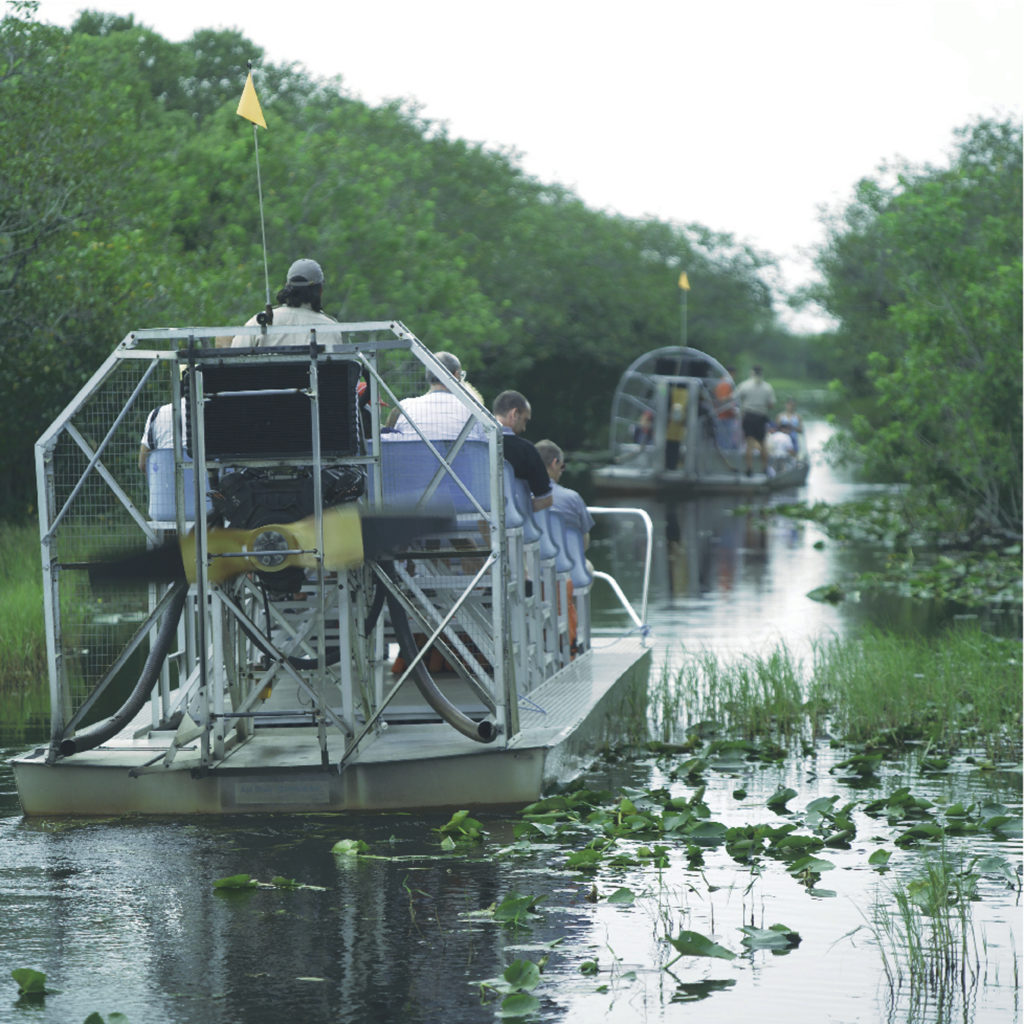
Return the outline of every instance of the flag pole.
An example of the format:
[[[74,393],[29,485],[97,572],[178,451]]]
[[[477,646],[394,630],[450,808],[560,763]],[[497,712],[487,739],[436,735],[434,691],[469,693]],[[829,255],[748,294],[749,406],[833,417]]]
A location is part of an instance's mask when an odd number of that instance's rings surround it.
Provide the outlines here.
[[[263,200],[258,145],[257,125],[252,126],[254,146],[260,219],[265,281],[266,304],[269,309],[271,305],[269,279],[269,274]]]
[[[261,173],[259,158],[257,127],[267,128],[252,80],[252,63],[250,59],[247,63],[247,78],[237,110],[238,115],[252,122],[255,161],[265,282],[266,308],[266,323],[272,323],[272,309],[270,293],[268,261]]]
[[[690,288],[687,272],[683,271],[680,275],[679,282],[679,287],[681,294],[681,327],[682,347],[687,347],[687,302],[688,292]]]

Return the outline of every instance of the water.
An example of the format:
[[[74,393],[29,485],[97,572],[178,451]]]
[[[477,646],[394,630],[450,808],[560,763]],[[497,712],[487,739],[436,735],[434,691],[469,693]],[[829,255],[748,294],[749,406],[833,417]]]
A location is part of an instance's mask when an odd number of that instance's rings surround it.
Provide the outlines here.
[[[798,822],[811,799],[838,794],[840,805],[854,800],[857,835],[849,848],[818,852],[834,865],[817,885],[837,895],[815,896],[773,859],[755,873],[718,848],[707,848],[703,870],[690,869],[680,848],[671,848],[667,867],[602,867],[594,877],[565,869],[568,847],[556,844],[507,855],[518,816],[475,811],[488,836],[468,853],[441,853],[438,832],[448,815],[373,815],[48,822],[21,819],[9,767],[0,767],[0,1020],[78,1023],[92,1013],[122,1013],[134,1024],[277,1024],[288,1017],[305,1022],[469,1022],[497,1020],[498,1000],[480,994],[514,959],[545,960],[535,1022],[731,1022],[745,1018],[792,1022],[965,1021],[1001,1024],[1020,1019],[1017,963],[1021,947],[1019,892],[994,873],[982,876],[971,924],[983,952],[967,980],[918,998],[906,983],[891,990],[868,922],[876,902],[892,908],[891,888],[918,871],[927,854],[893,845],[900,828],[863,812],[863,805],[904,785],[937,804],[1001,802],[1020,816],[1020,771],[970,771],[923,776],[909,763],[891,763],[871,786],[857,787],[831,771],[843,753],[821,745],[780,765],[734,763],[706,773],[711,818],[729,825],[791,821],[768,810],[765,802],[781,783],[798,792],[788,805]],[[864,567],[874,555],[829,542],[815,526],[730,512],[730,501],[708,501],[690,506],[649,504],[657,539],[651,614],[656,666],[697,645],[724,653],[766,652],[781,639],[798,655],[822,634],[844,635],[867,624],[933,628],[946,612],[878,600],[832,606],[807,600],[807,591]],[[595,787],[666,788],[688,798],[695,787],[671,776],[676,760],[645,758],[602,767],[587,779]],[[636,536],[626,527],[613,538],[596,532],[591,556],[634,592],[639,580]],[[799,931],[802,942],[787,955],[744,951],[740,926],[777,924]],[[733,960],[684,957],[668,972],[661,967],[676,954],[665,940],[685,929],[701,932],[739,955]],[[950,842],[948,857],[992,855],[1018,867],[1020,842],[985,834]],[[514,892],[538,897],[539,916],[513,929],[482,913]],[[314,888],[216,893],[213,881],[240,872],[269,883],[276,875]],[[801,497],[839,500],[859,490],[819,463]],[[9,971],[20,966],[43,970],[51,991],[40,1003],[20,1004]],[[378,859],[337,858],[330,850],[339,839],[362,839]],[[878,848],[892,850],[891,872],[882,877],[867,862]],[[595,615],[607,624],[624,620],[605,595]],[[622,886],[634,892],[633,905],[612,904],[605,898]],[[642,840],[618,844],[635,854]],[[597,975],[580,969],[596,961]]]

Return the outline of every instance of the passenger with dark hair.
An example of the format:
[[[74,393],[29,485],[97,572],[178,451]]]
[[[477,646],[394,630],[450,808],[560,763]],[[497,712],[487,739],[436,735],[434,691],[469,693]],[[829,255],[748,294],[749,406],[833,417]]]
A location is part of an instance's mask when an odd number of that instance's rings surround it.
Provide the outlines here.
[[[274,346],[308,345],[309,339],[308,327],[314,327],[318,324],[333,324],[337,322],[334,318],[323,312],[322,303],[324,276],[321,266],[315,260],[303,258],[295,261],[289,269],[284,287],[278,293],[276,299],[278,305],[272,309],[273,326],[288,325],[306,325],[308,330],[298,331],[271,339]],[[237,335],[231,341],[231,347],[259,347],[263,345],[264,339],[262,335]],[[256,326],[259,322],[259,313],[248,320],[244,326]]]
[[[552,505],[552,482],[542,459],[536,448],[531,442],[520,436],[524,432],[532,414],[530,403],[521,393],[508,389],[497,396],[492,406],[495,417],[502,426],[504,457],[510,464],[516,477],[527,481],[533,498],[533,508],[539,510]]]

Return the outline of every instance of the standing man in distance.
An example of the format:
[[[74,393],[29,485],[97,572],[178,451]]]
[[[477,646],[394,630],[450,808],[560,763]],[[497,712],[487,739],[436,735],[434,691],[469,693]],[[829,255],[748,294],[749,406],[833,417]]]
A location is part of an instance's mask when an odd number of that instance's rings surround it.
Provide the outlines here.
[[[531,417],[531,407],[525,396],[516,391],[508,390],[497,395],[492,407],[494,415],[503,428],[503,447],[504,457],[510,464],[516,477],[527,481],[533,498],[533,508],[538,511],[552,505],[552,482],[542,459],[534,445],[520,435],[524,432]]]
[[[776,401],[774,390],[763,378],[763,368],[759,365],[755,365],[750,376],[738,386],[735,393],[742,415],[742,429],[745,440],[745,460],[747,477],[752,475],[752,463],[753,451],[757,449],[761,455],[762,467],[766,470],[768,465],[765,443],[766,430]]]

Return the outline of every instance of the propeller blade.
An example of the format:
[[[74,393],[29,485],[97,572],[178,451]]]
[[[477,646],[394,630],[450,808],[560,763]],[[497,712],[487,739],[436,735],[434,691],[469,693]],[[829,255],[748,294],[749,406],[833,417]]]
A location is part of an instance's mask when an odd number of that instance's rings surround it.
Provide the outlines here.
[[[207,578],[217,584],[249,571],[276,572],[290,566],[317,568],[318,533],[315,515],[289,524],[269,524],[251,529],[216,527],[207,530],[207,552],[210,557]],[[361,515],[354,506],[336,506],[323,510],[323,565],[329,572],[356,567],[366,559],[377,560],[391,556],[419,536],[452,528],[450,517],[412,513]],[[154,548],[135,551],[90,565],[89,576],[92,587],[108,587],[131,582],[172,582],[184,579],[196,583],[196,538],[194,532],[179,538],[173,538]]]

